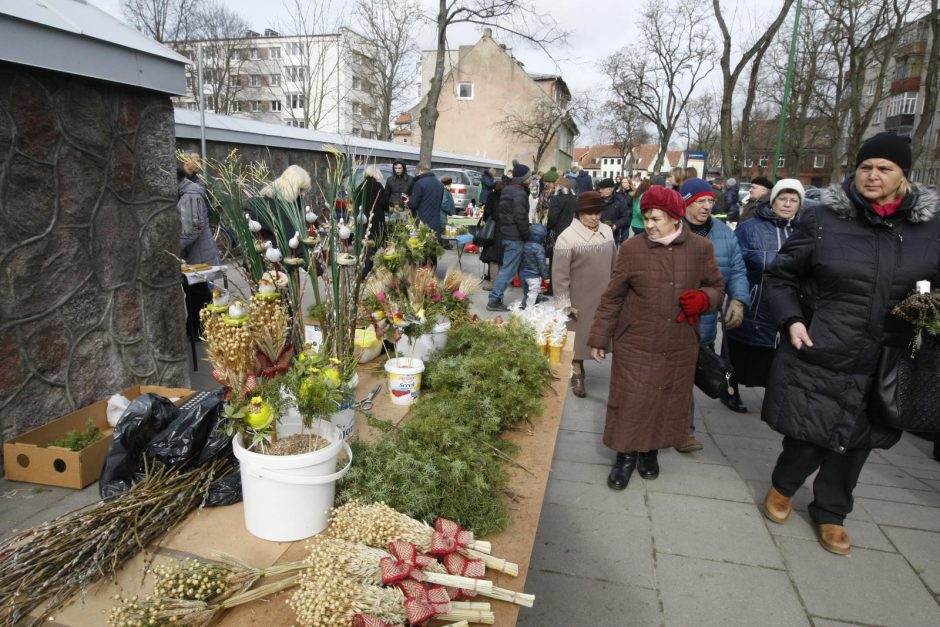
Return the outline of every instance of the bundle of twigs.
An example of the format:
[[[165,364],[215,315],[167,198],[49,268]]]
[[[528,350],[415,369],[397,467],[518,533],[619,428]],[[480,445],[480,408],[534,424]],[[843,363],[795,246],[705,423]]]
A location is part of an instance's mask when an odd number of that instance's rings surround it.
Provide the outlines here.
[[[90,584],[111,574],[139,551],[174,527],[193,509],[202,505],[210,484],[234,471],[228,460],[219,460],[188,472],[164,468],[147,468],[145,478],[128,491],[108,501],[102,501],[67,514],[47,523],[18,533],[0,543],[0,625],[29,624],[38,625],[52,612]]]

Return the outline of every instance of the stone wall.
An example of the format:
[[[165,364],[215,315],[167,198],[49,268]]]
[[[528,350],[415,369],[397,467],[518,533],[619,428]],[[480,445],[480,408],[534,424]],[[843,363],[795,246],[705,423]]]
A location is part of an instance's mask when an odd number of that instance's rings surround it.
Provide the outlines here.
[[[138,383],[189,385],[183,294],[178,263],[169,253],[178,254],[179,222],[176,205],[173,111],[168,97],[152,92],[0,62],[0,428],[0,439],[7,438]]]

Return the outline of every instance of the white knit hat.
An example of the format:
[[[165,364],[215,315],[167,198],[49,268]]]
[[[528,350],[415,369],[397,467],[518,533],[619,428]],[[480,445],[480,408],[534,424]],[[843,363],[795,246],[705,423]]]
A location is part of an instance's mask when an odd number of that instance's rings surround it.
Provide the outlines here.
[[[805,198],[805,192],[802,184],[798,179],[786,178],[778,181],[774,186],[771,192],[770,199],[771,206],[773,204],[776,198],[781,192],[790,191],[797,193],[800,199],[801,206]]]

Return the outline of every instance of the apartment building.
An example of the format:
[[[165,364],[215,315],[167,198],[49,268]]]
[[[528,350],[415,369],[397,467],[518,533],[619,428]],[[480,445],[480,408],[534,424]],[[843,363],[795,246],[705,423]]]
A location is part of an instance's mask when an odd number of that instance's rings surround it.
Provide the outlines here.
[[[203,52],[203,87],[207,111],[304,128],[374,138],[380,128],[376,71],[370,46],[359,34],[342,27],[337,33],[314,35],[282,35],[268,28],[263,34],[249,31],[239,39],[177,42],[174,46],[195,62],[187,70],[187,95],[175,100],[175,106],[198,110],[198,84],[196,66],[197,44],[201,44]]]
[[[446,51],[444,79],[438,105],[439,116],[436,126],[434,148],[498,160],[509,165],[514,159],[533,167],[538,150],[537,141],[509,132],[506,123],[509,119],[527,119],[554,106],[563,111],[571,99],[570,91],[561,76],[528,72],[505,45],[495,42],[488,27],[477,43]],[[419,145],[421,140],[419,122],[420,112],[424,105],[434,67],[436,51],[424,51],[420,63],[420,100],[407,114],[396,121],[395,141]],[[574,153],[574,140],[579,131],[574,120],[568,118],[563,120],[543,152],[537,168],[544,171],[554,165],[562,171],[570,167]]]
[[[931,121],[928,132],[921,138],[924,148],[920,159],[915,162],[911,172],[911,181],[936,184],[940,179],[940,110],[924,111],[925,85],[928,78],[927,73],[928,54],[933,43],[930,25],[926,17],[905,25],[894,51],[886,61],[889,64],[883,85],[877,85],[878,66],[870,67],[867,71],[863,96],[865,109],[876,100],[877,104],[866,138],[883,131],[894,131],[900,135],[911,136],[925,114],[931,117]]]

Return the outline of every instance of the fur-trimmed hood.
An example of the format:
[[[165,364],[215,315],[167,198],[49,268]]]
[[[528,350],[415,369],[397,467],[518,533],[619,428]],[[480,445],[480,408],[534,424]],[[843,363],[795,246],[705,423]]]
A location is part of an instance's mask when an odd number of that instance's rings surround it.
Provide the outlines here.
[[[271,184],[264,187],[261,191],[262,195],[269,198],[273,198],[276,192],[281,198],[290,202],[294,202],[311,188],[311,180],[309,174],[301,167],[297,165],[291,165]]]
[[[823,189],[820,198],[820,203],[839,215],[848,218],[858,217],[860,211],[864,210],[867,202],[854,191],[854,175],[847,178],[842,185],[835,184]],[[940,198],[936,190],[912,183],[912,190],[902,205],[902,209],[906,211],[908,221],[912,223],[928,222],[940,212]]]

